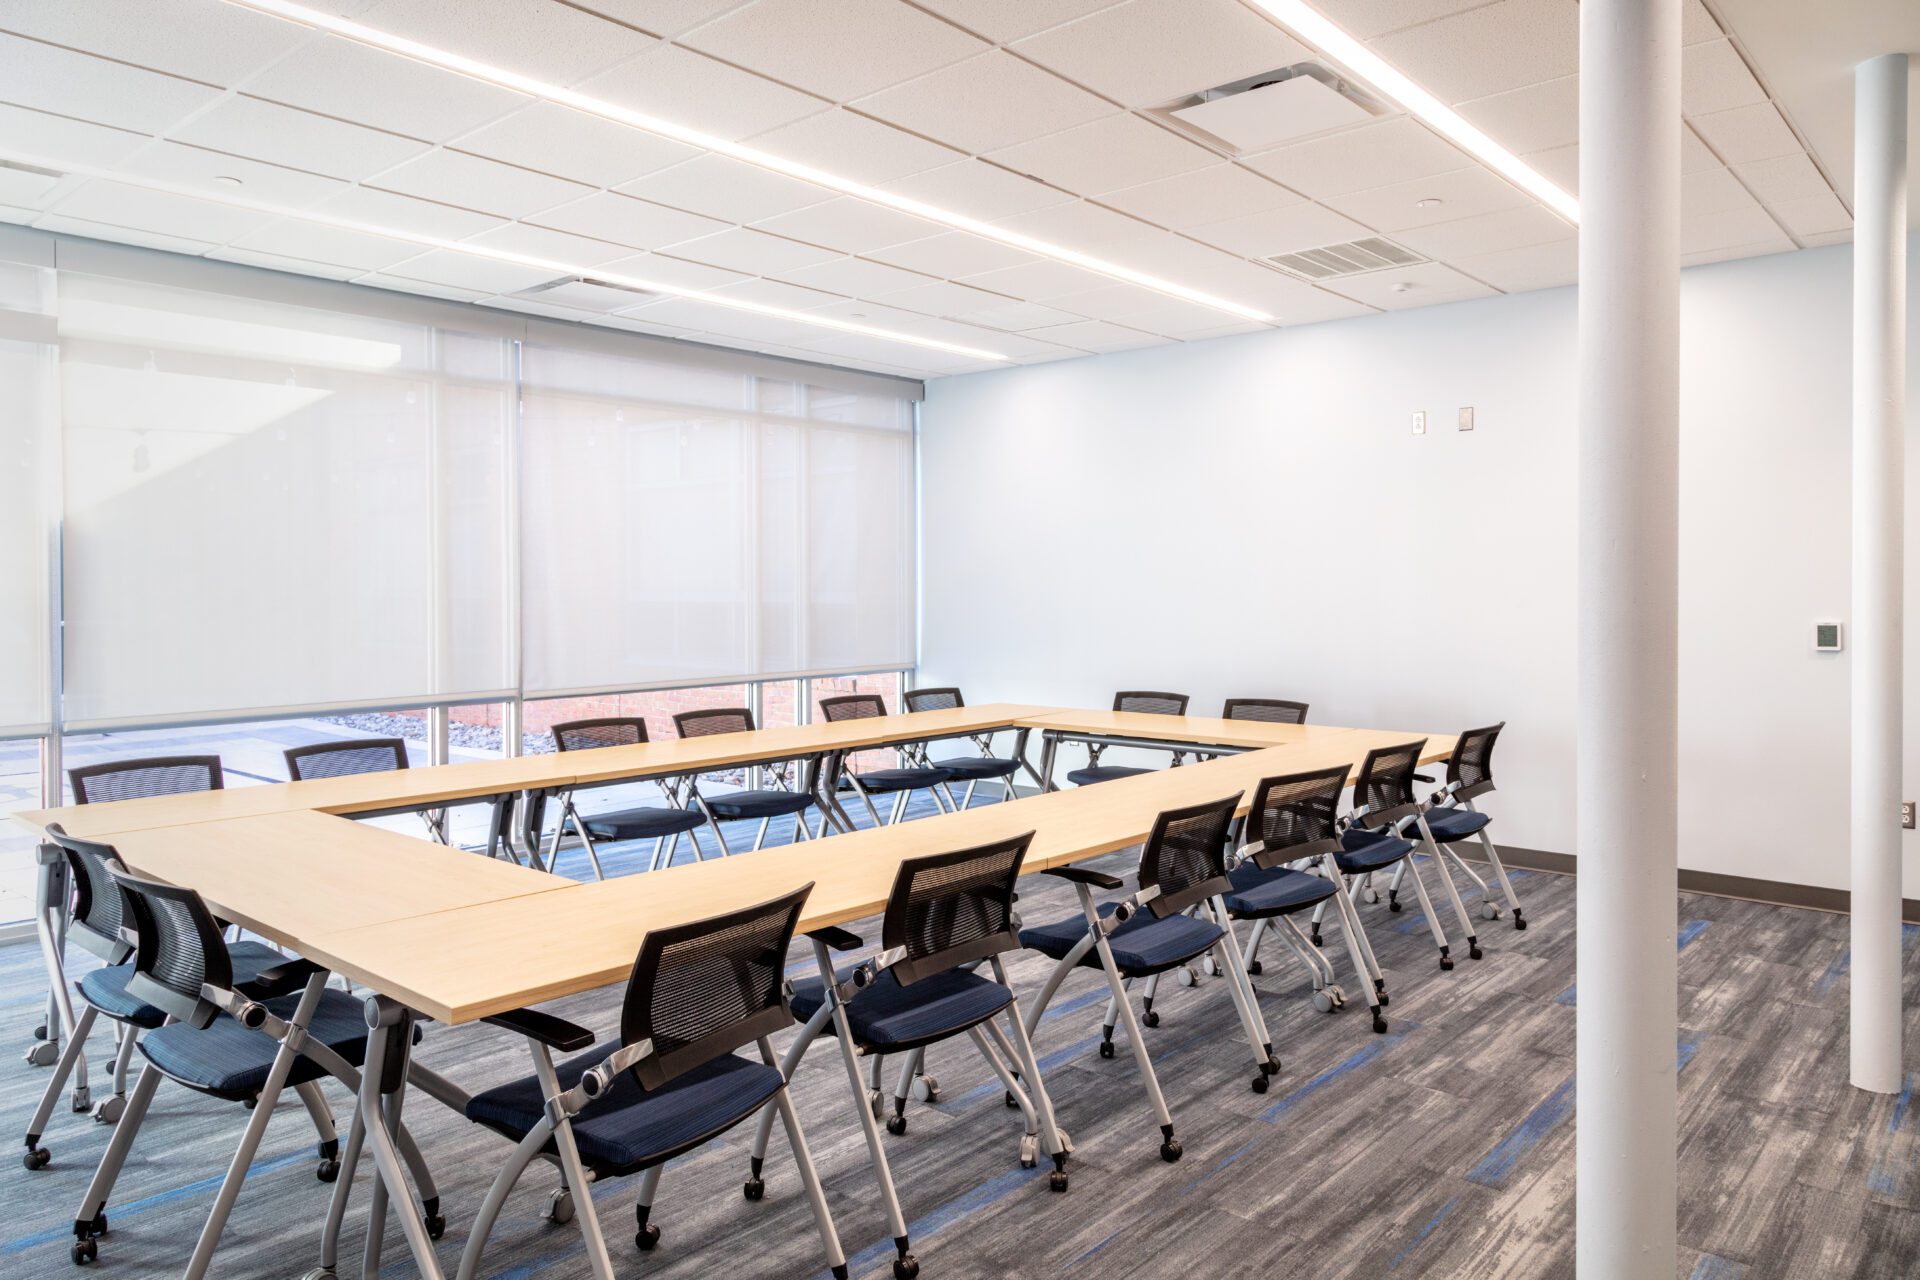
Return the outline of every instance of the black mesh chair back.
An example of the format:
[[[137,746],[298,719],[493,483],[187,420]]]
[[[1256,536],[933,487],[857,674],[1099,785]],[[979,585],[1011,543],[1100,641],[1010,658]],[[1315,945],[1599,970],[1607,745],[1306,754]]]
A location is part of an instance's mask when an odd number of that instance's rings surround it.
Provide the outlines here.
[[[204,1030],[219,1013],[218,1007],[201,996],[204,985],[227,990],[232,984],[231,961],[218,924],[196,892],[116,872],[113,877],[121,893],[123,915],[136,932],[135,971],[127,983],[127,993],[155,1006],[178,1021]]]
[[[111,966],[123,963],[133,951],[126,926],[120,892],[113,875],[126,870],[113,846],[68,835],[58,823],[46,827],[47,838],[61,849],[73,875],[73,897],[67,937]]]
[[[1495,789],[1490,765],[1491,755],[1496,741],[1505,724],[1501,723],[1483,728],[1467,730],[1462,734],[1448,763],[1447,781],[1453,789],[1453,799],[1470,800],[1476,796]]]
[[[917,712],[956,709],[965,706],[961,692],[957,687],[926,688],[907,691],[902,696],[904,708],[909,712]]]
[[[399,738],[364,738],[322,743],[288,749],[284,753],[290,779],[298,781],[401,770],[409,767],[406,742]]]
[[[1147,903],[1154,916],[1162,918],[1185,911],[1196,903],[1229,890],[1225,861],[1226,843],[1241,795],[1237,793],[1223,799],[1159,813],[1142,853],[1139,874],[1140,889],[1157,888],[1160,892]]]
[[[1325,769],[1264,779],[1258,785],[1247,819],[1246,832],[1249,842],[1258,841],[1262,848],[1252,856],[1257,867],[1267,868],[1333,851],[1339,846],[1337,823],[1338,809],[1351,769],[1345,764]]]
[[[1230,720],[1243,720],[1285,724],[1304,724],[1308,713],[1308,703],[1278,699],[1248,698],[1230,698],[1225,701],[1222,716]]]
[[[690,711],[675,714],[673,718],[679,737],[690,738],[725,733],[750,731],[755,728],[754,718],[750,708],[722,708]]]
[[[1019,836],[955,852],[906,860],[899,867],[883,921],[882,946],[887,951],[903,947],[906,955],[891,968],[901,986],[1019,947],[1013,918],[1016,880],[1034,833],[1030,831]]]
[[[1414,795],[1414,775],[1425,743],[1423,739],[1404,744],[1372,750],[1366,756],[1354,788],[1353,802],[1356,809],[1366,808],[1360,823],[1366,827],[1378,827],[1411,816],[1418,808]]]
[[[827,721],[834,722],[883,717],[887,714],[885,703],[880,695],[859,693],[820,699],[819,706]]]
[[[87,804],[223,789],[224,781],[219,755],[152,757],[99,764],[70,770],[68,775],[76,803]]]
[[[688,1071],[792,1025],[784,993],[786,955],[812,883],[789,894],[742,910],[646,934],[629,981],[622,1016],[622,1040],[628,1045],[651,1039],[654,1051],[632,1068],[641,1088],[655,1089]]]
[[[1114,711],[1182,716],[1186,714],[1189,701],[1188,695],[1153,691],[1122,691],[1115,694],[1113,705]]]
[[[637,717],[609,717],[585,719],[553,724],[551,730],[557,749],[563,751],[646,744],[649,740],[645,718]]]

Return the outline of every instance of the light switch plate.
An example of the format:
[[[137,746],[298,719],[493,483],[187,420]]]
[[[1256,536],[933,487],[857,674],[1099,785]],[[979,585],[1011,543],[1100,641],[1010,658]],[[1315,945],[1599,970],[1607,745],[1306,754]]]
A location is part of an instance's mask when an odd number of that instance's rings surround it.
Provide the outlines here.
[[[1424,435],[1427,431],[1427,415],[1425,411],[1418,411],[1413,414],[1412,421],[1412,435]]]
[[[1474,408],[1470,406],[1458,408],[1458,430],[1464,432],[1474,430]]]

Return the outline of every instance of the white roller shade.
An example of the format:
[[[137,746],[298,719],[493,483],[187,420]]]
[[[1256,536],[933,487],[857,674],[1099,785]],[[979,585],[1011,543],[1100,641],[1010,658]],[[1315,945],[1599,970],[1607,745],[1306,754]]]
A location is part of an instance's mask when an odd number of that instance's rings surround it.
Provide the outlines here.
[[[53,313],[55,278],[47,246],[0,239],[0,530],[0,739],[44,735],[52,719],[50,564],[54,523],[57,517],[58,384]]]

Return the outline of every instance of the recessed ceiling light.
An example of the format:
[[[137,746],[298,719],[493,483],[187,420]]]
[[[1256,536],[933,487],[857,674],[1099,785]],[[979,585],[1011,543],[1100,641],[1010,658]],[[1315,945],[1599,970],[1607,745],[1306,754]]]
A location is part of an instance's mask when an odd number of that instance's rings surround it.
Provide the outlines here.
[[[1445,203],[1441,198],[1429,197],[1419,199],[1415,203],[1415,207],[1420,208],[1430,208],[1439,207]]]
[[[523,266],[613,287],[693,300],[735,310],[987,361],[1004,362],[1010,358],[993,351],[761,303],[709,291],[663,283],[636,276],[434,236],[399,228],[330,215],[314,210],[301,210],[240,196],[234,196],[94,166],[60,162],[67,173],[374,236],[516,266]],[[48,161],[35,157],[12,157],[26,163],[44,164]]]
[[[1031,253],[1249,320],[1271,322],[1276,318],[1261,310],[916,199],[861,183],[849,178],[535,78],[285,0],[225,0],[230,4],[261,12],[465,76],[676,141],[988,239]]]
[[[217,185],[231,187],[239,187],[243,185],[242,179],[228,175],[219,175],[212,178],[212,182]]]
[[[1575,226],[1579,221],[1578,201],[1443,103],[1397,68],[1303,0],[1249,0],[1303,40],[1340,64],[1383,96],[1435,130]]]

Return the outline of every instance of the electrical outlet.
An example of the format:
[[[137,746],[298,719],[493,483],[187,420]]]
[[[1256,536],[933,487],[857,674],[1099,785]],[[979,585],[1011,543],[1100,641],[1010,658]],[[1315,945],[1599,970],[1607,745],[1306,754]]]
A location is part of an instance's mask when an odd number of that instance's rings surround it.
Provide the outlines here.
[[[1424,435],[1427,431],[1427,415],[1425,411],[1416,411],[1412,417],[1412,435]]]
[[[1470,406],[1458,408],[1458,430],[1464,432],[1472,431],[1475,427],[1474,418],[1474,408]]]
[[[1916,829],[1916,807],[1914,801],[1903,801],[1901,807],[1902,823],[1903,829]]]

